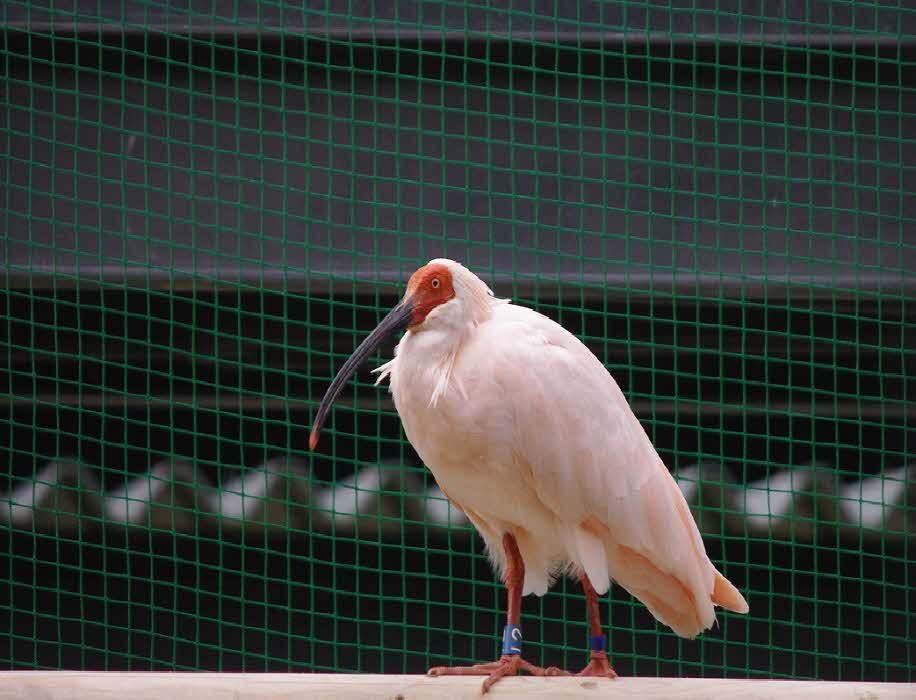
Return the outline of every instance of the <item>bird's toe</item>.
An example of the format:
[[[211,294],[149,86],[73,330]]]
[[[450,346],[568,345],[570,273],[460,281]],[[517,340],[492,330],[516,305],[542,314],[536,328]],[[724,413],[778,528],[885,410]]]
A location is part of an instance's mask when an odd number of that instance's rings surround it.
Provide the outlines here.
[[[544,676],[571,676],[572,674],[564,668],[560,668],[559,666],[549,666],[544,669]]]
[[[430,676],[438,676],[457,675],[461,676],[478,675],[483,675],[487,676],[483,684],[483,694],[487,692],[496,682],[509,675],[515,675],[523,671],[535,676],[558,675],[570,675],[566,672],[556,668],[556,674],[550,674],[549,670],[535,665],[523,659],[517,655],[504,655],[498,661],[464,667],[447,667],[443,666],[430,668],[426,674]]]
[[[482,664],[464,667],[451,667],[443,666],[430,668],[427,672],[427,675],[436,677],[440,676],[457,675],[463,676],[476,675],[487,675],[493,672],[499,668],[498,662]]]

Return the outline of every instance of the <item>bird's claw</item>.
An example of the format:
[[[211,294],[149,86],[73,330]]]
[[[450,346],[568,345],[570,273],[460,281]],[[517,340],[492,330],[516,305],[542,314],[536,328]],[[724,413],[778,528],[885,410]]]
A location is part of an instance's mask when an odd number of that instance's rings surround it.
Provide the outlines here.
[[[543,668],[536,666],[516,655],[502,655],[498,661],[464,667],[434,667],[428,670],[428,675],[434,676],[457,675],[461,676],[482,675],[488,676],[484,682],[482,689],[484,694],[497,682],[505,676],[516,675],[521,671],[525,671],[532,675],[539,676],[551,675]]]

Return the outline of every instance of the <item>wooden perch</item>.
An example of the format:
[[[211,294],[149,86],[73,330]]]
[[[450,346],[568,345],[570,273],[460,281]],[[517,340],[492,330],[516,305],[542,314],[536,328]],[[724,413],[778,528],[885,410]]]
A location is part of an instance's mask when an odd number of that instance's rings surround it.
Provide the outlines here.
[[[298,700],[310,698],[413,700],[428,699],[479,698],[482,678],[453,677],[433,678],[417,675],[205,673],[28,671],[0,673],[0,699],[37,698],[44,700],[164,700]],[[615,681],[589,678],[548,678],[518,677],[505,679],[495,686],[486,698],[541,698],[555,700],[578,698],[633,700],[658,700],[672,698],[679,700],[708,700],[740,698],[744,700],[847,700],[916,699],[916,684],[766,680],[737,680],[678,678],[623,678]]]

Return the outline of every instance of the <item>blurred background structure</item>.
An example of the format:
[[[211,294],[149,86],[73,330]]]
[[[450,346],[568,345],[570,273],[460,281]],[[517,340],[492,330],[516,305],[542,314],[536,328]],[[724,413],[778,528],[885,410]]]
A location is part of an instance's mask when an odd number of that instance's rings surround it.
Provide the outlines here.
[[[446,503],[405,440],[388,396],[364,372],[335,412],[316,456],[305,449],[312,411],[339,364],[400,294],[409,273],[434,256],[460,259],[503,294],[555,318],[587,343],[615,375],[694,508],[712,558],[751,603],[750,616],[720,615],[720,626],[693,643],[679,640],[622,591],[610,595],[612,660],[620,674],[916,681],[916,493],[912,478],[916,440],[916,13],[895,2],[776,3],[752,0],[576,2],[435,0],[388,3],[106,0],[26,3],[11,0],[0,7],[0,659],[3,668],[408,671],[493,657],[502,623],[502,594],[469,524]],[[577,668],[586,660],[585,606],[576,586],[560,584],[546,598],[523,603],[533,661]]]

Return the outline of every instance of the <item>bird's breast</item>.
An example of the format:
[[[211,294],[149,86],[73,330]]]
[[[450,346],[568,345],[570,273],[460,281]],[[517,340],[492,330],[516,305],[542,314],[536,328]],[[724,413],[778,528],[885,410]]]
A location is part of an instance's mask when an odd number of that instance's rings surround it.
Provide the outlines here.
[[[401,362],[399,357],[398,367],[391,374],[391,388],[393,399],[408,438],[424,460],[428,460],[445,445],[450,445],[452,449],[458,449],[457,440],[473,432],[476,418],[472,407],[468,405],[463,406],[456,399],[455,392],[448,377],[444,376],[444,369]]]
[[[452,384],[435,402],[431,400],[441,379],[438,371],[405,363],[392,372],[391,389],[407,438],[438,483],[461,508],[469,508],[479,515],[503,523],[531,521],[532,511],[540,509],[536,495],[519,476],[512,438],[513,430],[507,402],[497,386],[487,386],[482,372],[477,374],[470,368],[456,366],[452,371],[461,373],[462,391],[455,386],[456,377],[452,376]],[[463,392],[474,398],[468,401]]]

